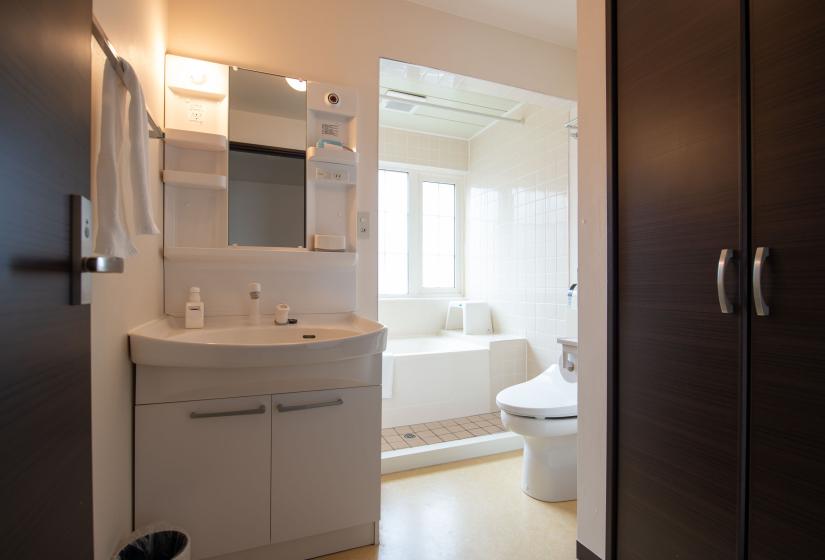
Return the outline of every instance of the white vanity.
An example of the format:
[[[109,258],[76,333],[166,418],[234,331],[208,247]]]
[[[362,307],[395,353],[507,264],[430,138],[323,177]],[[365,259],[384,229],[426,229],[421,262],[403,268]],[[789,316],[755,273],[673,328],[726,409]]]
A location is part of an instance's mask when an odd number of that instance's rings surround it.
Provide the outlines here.
[[[183,527],[192,537],[194,558],[224,557],[241,560],[262,558],[301,559],[376,542],[380,494],[380,405],[381,354],[386,344],[386,329],[379,324],[347,313],[328,316],[298,316],[298,324],[247,326],[243,317],[214,318],[201,330],[185,330],[180,319],[168,318],[142,327],[130,335],[132,359],[137,363],[135,422],[135,525],[166,521]]]
[[[369,213],[357,213],[357,99],[353,88],[291,78],[167,54],[164,171],[164,268],[165,318],[130,332],[130,355],[136,366],[135,405],[135,526],[165,521],[179,526],[191,535],[193,558],[298,560],[376,542],[380,506],[381,354],[386,344],[386,328],[356,315],[357,240],[369,237]],[[185,329],[183,314],[189,292],[201,295],[197,311],[205,314],[205,328]],[[287,303],[298,324],[274,325],[272,314],[285,309]]]

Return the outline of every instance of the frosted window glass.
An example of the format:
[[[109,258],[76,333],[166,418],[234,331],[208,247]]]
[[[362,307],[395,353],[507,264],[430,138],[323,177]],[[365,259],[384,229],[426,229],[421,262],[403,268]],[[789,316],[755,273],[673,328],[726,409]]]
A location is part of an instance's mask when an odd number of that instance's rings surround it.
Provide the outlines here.
[[[455,240],[455,206],[456,188],[454,184],[429,182],[423,182],[422,187],[422,224],[423,228],[422,243],[422,287],[427,288],[455,288],[455,259],[456,255]]]
[[[403,295],[408,293],[408,175],[404,172],[379,170],[379,293],[386,295]]]

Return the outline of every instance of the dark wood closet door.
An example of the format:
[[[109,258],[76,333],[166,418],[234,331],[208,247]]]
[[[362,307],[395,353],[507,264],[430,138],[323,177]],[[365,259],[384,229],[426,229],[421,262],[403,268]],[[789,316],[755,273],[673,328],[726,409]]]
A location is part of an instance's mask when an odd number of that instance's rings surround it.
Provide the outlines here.
[[[70,194],[89,195],[91,80],[91,0],[27,0],[0,2],[0,204],[0,501],[0,559],[92,559],[92,493],[90,375],[90,306],[69,305],[71,291]]]
[[[740,3],[736,0],[616,0],[616,25],[617,229],[617,340],[618,348],[617,392],[616,557],[620,560],[730,560],[737,557],[740,466],[740,304],[734,314],[722,314],[716,293],[715,270],[722,248],[740,250],[740,80]],[[736,302],[736,266],[730,270],[731,299]]]
[[[763,277],[769,316],[752,316],[749,545],[751,560],[823,557],[825,546],[825,4],[820,0],[751,0],[752,119],[752,245],[770,248]]]

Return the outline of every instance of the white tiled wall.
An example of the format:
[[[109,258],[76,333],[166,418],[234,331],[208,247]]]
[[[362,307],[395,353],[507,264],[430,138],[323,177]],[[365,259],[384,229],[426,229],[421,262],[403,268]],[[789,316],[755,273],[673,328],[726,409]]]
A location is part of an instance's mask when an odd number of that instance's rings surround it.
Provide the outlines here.
[[[468,163],[468,142],[464,140],[413,132],[385,127],[381,127],[379,131],[379,159],[382,161],[466,171]]]
[[[562,351],[556,337],[576,335],[576,312],[567,306],[567,290],[571,281],[568,236],[570,141],[563,125],[570,119],[575,104],[565,103],[553,108],[525,107],[526,125],[496,124],[470,141],[468,178],[466,191],[466,294],[468,298],[486,300],[491,304],[495,332],[523,334],[528,339],[527,373],[530,378],[556,361]]]

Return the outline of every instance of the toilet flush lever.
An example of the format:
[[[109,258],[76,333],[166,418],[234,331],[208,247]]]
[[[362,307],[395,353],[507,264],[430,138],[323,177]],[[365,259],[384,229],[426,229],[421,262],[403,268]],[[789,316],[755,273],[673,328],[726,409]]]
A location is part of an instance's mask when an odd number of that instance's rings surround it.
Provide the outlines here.
[[[726,293],[724,281],[728,264],[732,259],[734,255],[734,251],[731,249],[723,249],[720,254],[717,269],[717,288],[719,304],[723,314],[732,314],[734,311],[734,306],[729,299]]]

